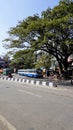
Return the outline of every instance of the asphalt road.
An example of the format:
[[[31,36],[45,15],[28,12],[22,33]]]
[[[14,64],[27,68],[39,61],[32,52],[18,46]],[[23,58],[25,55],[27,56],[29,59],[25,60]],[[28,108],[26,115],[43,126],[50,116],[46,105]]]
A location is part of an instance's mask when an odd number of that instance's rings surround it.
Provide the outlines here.
[[[5,128],[0,130],[73,130],[73,91],[69,89],[61,88],[44,87],[40,86],[34,86],[23,84],[23,83],[21,84],[17,82],[7,81],[3,80],[2,82],[0,79],[0,127],[1,127]]]

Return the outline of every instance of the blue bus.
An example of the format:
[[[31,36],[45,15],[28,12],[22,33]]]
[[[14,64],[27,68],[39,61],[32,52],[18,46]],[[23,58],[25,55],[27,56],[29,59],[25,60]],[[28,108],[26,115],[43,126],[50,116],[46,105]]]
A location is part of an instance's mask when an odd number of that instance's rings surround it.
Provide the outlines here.
[[[42,70],[40,69],[19,69],[17,72],[18,74],[22,76],[26,76],[30,77],[39,78],[43,77],[42,72]]]

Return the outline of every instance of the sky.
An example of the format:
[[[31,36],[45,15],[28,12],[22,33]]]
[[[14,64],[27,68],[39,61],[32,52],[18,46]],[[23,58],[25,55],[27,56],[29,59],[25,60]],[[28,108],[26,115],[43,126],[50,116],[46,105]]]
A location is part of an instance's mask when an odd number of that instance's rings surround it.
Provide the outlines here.
[[[34,14],[38,14],[40,15],[42,11],[46,10],[49,7],[53,8],[54,6],[58,5],[59,1],[60,0],[0,0],[0,56],[3,55],[5,55],[7,51],[3,46],[2,41],[6,38],[8,37],[7,33],[11,27],[15,27],[17,25],[18,21],[22,21],[22,20],[27,18],[29,16],[33,16]]]

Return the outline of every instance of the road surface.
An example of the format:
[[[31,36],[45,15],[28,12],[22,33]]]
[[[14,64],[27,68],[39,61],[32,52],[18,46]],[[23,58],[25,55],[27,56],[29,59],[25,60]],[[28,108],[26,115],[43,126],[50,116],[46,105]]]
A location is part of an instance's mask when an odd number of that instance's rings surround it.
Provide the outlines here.
[[[4,129],[0,129],[2,130],[73,130],[73,90],[62,88],[61,87],[59,88],[36,86],[27,85],[23,83],[8,81],[3,80],[2,82],[0,79],[0,127]]]

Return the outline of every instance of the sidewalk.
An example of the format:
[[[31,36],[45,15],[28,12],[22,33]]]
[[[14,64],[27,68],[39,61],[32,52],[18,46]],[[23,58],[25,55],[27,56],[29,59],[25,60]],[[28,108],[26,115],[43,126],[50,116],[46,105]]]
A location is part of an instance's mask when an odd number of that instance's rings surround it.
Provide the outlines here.
[[[71,84],[71,80],[62,80],[58,82],[58,86],[68,88],[72,88],[73,90],[73,85]]]

